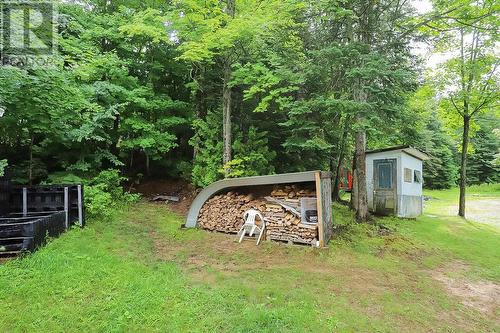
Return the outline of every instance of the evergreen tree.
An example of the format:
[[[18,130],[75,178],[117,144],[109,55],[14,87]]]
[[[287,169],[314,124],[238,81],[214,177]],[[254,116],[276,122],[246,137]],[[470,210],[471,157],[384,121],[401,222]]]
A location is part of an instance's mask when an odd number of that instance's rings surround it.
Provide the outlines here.
[[[426,188],[439,189],[449,188],[456,185],[458,174],[458,166],[456,162],[455,155],[454,143],[444,130],[441,121],[439,120],[437,112],[433,112],[428,119],[426,127],[426,132],[422,139],[425,151],[430,156],[430,160],[424,161],[424,185]]]
[[[410,115],[405,119],[408,121],[407,126],[401,126],[404,130],[402,131],[404,139],[399,143],[410,144],[416,147],[429,155],[430,159],[424,162],[424,186],[427,188],[438,189],[449,188],[456,185],[458,174],[458,170],[456,144],[445,129],[439,113],[437,110],[439,102],[434,91],[430,85],[422,85],[410,99],[409,107]]]
[[[469,158],[467,173],[468,180],[471,184],[492,183],[500,183],[500,166],[496,161],[496,157],[500,150],[500,138],[497,134],[499,130],[500,119],[494,112],[490,112],[481,116],[477,121],[479,128],[475,133],[471,141],[473,151]]]

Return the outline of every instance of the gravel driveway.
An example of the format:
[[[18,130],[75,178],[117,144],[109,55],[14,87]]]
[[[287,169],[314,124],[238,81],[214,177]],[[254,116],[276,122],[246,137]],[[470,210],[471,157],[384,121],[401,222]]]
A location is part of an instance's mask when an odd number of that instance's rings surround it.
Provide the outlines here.
[[[500,199],[496,198],[492,199],[466,200],[466,219],[473,221],[493,225],[500,228]],[[456,215],[458,210],[458,206],[450,206],[449,211],[450,215]]]

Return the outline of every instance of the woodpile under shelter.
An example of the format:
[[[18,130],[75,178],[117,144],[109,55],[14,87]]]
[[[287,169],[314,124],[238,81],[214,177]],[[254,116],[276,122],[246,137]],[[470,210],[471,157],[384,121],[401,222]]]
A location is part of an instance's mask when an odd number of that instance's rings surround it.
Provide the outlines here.
[[[422,194],[423,180],[423,161],[430,157],[416,149],[409,146],[398,146],[388,148],[369,151],[366,154],[366,172],[368,203],[369,208],[373,213],[384,215],[393,214],[400,217],[413,218],[422,214],[423,208],[423,198]]]
[[[218,181],[206,187],[200,192],[191,205],[186,222],[186,227],[191,228],[198,227],[211,231],[230,233],[236,233],[243,224],[243,213],[249,209],[255,209],[262,213],[267,226],[265,236],[267,240],[284,241],[321,247],[327,245],[333,233],[333,227],[331,193],[331,173],[319,171],[304,172],[228,179]]]

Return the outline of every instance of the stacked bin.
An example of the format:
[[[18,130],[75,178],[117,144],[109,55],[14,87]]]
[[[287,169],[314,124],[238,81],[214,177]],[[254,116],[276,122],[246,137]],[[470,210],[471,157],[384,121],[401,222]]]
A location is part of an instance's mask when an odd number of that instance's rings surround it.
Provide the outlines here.
[[[0,203],[1,207],[0,222],[0,256],[14,256],[25,251],[32,251],[43,244],[47,236],[55,237],[65,231],[73,224],[84,226],[85,218],[83,200],[83,185],[50,185],[25,187],[19,186],[12,186],[5,180],[0,183]]]

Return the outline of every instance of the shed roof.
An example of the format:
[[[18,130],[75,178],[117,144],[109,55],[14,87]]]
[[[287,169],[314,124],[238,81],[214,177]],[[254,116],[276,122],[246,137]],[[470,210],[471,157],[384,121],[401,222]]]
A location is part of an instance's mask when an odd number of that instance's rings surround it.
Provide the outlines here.
[[[403,152],[420,160],[428,160],[430,157],[426,154],[420,151],[419,150],[408,145],[399,145],[401,146],[396,146],[379,149],[372,150],[366,151],[366,154],[380,153],[381,152],[395,151],[399,150]]]

